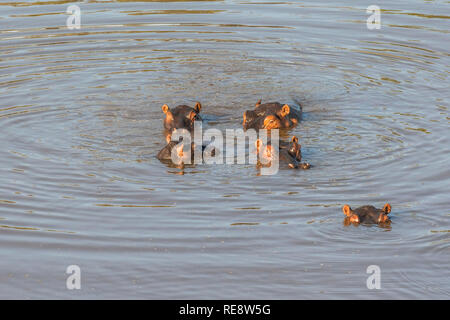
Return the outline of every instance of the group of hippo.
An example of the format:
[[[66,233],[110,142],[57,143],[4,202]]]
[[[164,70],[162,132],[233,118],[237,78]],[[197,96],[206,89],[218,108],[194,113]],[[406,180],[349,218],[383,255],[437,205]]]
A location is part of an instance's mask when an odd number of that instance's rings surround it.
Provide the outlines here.
[[[243,130],[253,129],[257,130],[264,129],[268,130],[275,129],[286,129],[291,128],[297,125],[301,119],[303,110],[290,107],[288,104],[282,104],[277,102],[263,103],[260,99],[255,105],[255,109],[245,111],[243,115]],[[200,113],[202,106],[198,101],[193,108],[184,104],[171,109],[166,104],[161,107],[165,115],[163,123],[166,134],[167,145],[158,153],[157,158],[160,160],[171,160],[171,156],[173,148],[177,148],[176,152],[179,156],[183,156],[183,146],[176,141],[171,141],[171,136],[174,131],[178,129],[185,129],[191,132],[194,130],[194,121],[203,121]],[[382,209],[378,209],[373,206],[368,205],[353,209],[348,205],[343,206],[342,210],[345,216],[344,224],[374,224],[385,225],[391,223],[388,215],[391,211],[391,205],[386,203]],[[278,153],[280,162],[285,163],[288,167],[298,169],[310,169],[310,163],[302,162],[301,147],[296,136],[293,136],[289,142],[280,141]],[[260,157],[265,157],[265,160],[270,160],[274,154],[273,145],[269,142],[265,144],[259,139],[257,139],[255,145],[257,151]],[[190,147],[193,148],[193,142]]]
[[[283,105],[277,102],[261,104],[261,100],[256,103],[255,109],[244,112],[243,130],[253,129],[257,130],[262,129],[270,130],[275,129],[290,128],[296,125],[301,119],[301,111],[290,107],[286,104]],[[180,157],[183,153],[182,146],[176,141],[171,141],[171,136],[174,131],[178,129],[185,129],[192,132],[195,121],[202,121],[200,114],[202,106],[198,101],[195,106],[180,105],[172,109],[165,105],[161,107],[165,115],[164,122],[164,128],[166,132],[167,145],[158,153],[157,158],[161,160],[171,160],[171,154],[174,147],[178,148],[176,151]],[[298,137],[293,136],[289,142],[280,141],[278,150],[279,160],[290,168],[303,169],[310,169],[310,164],[301,162],[301,146],[298,141]],[[260,157],[264,158],[264,163],[270,162],[271,157],[276,153],[270,141],[265,144],[259,138],[255,143],[256,150]],[[191,148],[194,148],[192,143]]]

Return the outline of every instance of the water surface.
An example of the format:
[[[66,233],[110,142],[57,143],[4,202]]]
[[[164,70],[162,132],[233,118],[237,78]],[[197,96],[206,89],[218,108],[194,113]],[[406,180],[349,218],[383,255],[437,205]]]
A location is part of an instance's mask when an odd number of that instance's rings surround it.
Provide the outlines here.
[[[287,298],[291,299],[430,298],[448,299],[450,295],[449,248],[450,215],[449,208],[450,171],[449,166],[449,5],[447,1],[377,1],[382,10],[382,29],[369,31],[366,26],[368,1],[211,1],[81,1],[81,30],[66,29],[66,9],[73,1],[9,1],[0,2],[0,196],[0,298],[148,298],[159,299],[202,298]],[[154,157],[164,144],[161,105],[202,102],[207,128],[241,128],[242,113],[259,100],[303,103],[304,121],[287,134],[299,136],[305,159],[315,166],[309,171],[280,170],[276,176],[260,176],[253,165],[201,165],[179,170],[162,164]],[[391,228],[343,226],[342,206],[371,204],[381,207],[387,201],[393,206]],[[82,290],[67,290],[65,269],[70,265],[79,265],[82,272]],[[382,273],[382,290],[366,289],[366,267],[378,264]]]

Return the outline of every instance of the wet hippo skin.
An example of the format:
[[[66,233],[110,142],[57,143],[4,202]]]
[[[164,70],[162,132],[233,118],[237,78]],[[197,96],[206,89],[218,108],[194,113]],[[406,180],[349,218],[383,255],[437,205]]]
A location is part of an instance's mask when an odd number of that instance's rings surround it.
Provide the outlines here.
[[[289,144],[282,143],[279,148],[278,154],[280,165],[286,165],[290,168],[297,169],[308,169],[312,166],[310,164],[305,162],[301,163],[301,147],[298,142],[298,138],[294,136]],[[264,162],[269,162],[273,160],[274,154],[273,146],[270,142],[265,145],[259,138],[255,143],[255,146],[258,153],[264,160]]]
[[[175,147],[178,155],[181,158],[185,157],[184,150],[185,152],[183,143],[182,145],[182,141],[181,138],[179,142],[175,141],[168,141],[168,142],[159,152],[156,157],[161,161],[172,161],[172,151]],[[192,141],[191,144],[191,164],[194,160],[194,155],[195,157],[194,151],[195,145]],[[214,147],[211,151],[210,156],[214,157],[216,153],[216,149]],[[207,145],[202,145],[202,155],[203,157],[203,153],[207,147]]]
[[[165,115],[164,121],[164,127],[167,131],[171,132],[175,129],[182,129],[193,130],[194,125],[194,121],[203,121],[199,114],[201,110],[201,105],[198,101],[194,108],[186,105],[180,105],[172,109],[165,104],[161,107]]]
[[[289,154],[299,162],[301,162],[302,158],[301,151],[301,146],[298,142],[298,138],[295,136],[293,136],[288,144],[285,143],[280,141],[280,148],[286,148]]]
[[[391,211],[391,205],[387,202],[382,209],[378,209],[371,205],[362,206],[353,210],[349,205],[344,205],[342,209],[344,214],[350,223],[359,224],[382,224],[391,222],[388,215]]]
[[[273,102],[262,104],[260,99],[256,104],[254,110],[248,110],[244,112],[243,119],[243,123],[244,131],[251,128],[256,129],[274,129],[289,128],[297,125],[301,118],[301,110],[297,110],[286,104],[283,105],[277,102]]]

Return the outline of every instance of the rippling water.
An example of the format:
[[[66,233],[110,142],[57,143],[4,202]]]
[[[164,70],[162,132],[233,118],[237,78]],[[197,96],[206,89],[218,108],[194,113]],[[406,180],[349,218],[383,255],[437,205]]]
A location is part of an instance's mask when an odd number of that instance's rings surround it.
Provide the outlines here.
[[[241,1],[235,0],[190,2],[118,1],[78,1],[81,11],[81,30],[66,29],[66,9],[73,1],[1,1],[0,6],[0,247],[0,298],[415,298],[450,298],[449,246],[450,218],[449,121],[449,1],[339,1]],[[202,101],[207,128],[241,128],[242,113],[259,99],[304,104],[304,121],[287,134],[300,136],[304,158],[315,166],[309,171],[281,170],[276,176],[259,176],[252,165],[199,165],[180,172],[161,163],[154,157],[164,144],[161,106]],[[343,226],[342,204],[382,206],[387,201],[393,206],[391,228]],[[66,290],[66,267],[79,264],[82,272],[82,290]],[[380,265],[382,290],[366,289],[366,267]],[[366,29],[367,7],[372,4],[381,6],[381,30]]]

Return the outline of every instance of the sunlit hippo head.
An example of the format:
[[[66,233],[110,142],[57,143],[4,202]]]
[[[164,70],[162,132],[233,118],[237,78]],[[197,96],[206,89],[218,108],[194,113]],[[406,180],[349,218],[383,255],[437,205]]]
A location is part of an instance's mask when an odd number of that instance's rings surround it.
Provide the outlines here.
[[[369,205],[364,206],[354,209],[353,209],[348,205],[344,205],[342,209],[347,221],[351,223],[356,224],[383,224],[391,222],[388,215],[391,211],[391,205],[387,202],[382,209],[378,209],[373,206]]]
[[[277,102],[266,103],[262,104],[260,99],[255,105],[255,109],[245,111],[243,117],[243,126],[245,130],[251,128],[256,129],[280,129],[293,127],[299,122],[301,114],[300,111],[290,108],[290,106],[286,104],[283,105]]]
[[[291,141],[288,147],[288,151],[290,155],[294,157],[296,160],[300,162],[302,159],[301,150],[301,146],[298,142],[298,138],[295,136],[294,135],[291,139]]]
[[[183,129],[192,130],[194,126],[194,121],[201,121],[202,119],[199,114],[201,110],[201,105],[198,101],[194,108],[190,107],[186,105],[180,105],[172,109],[171,110],[167,104],[162,105],[162,110],[165,114],[164,123],[164,128],[170,132],[176,129]]]
[[[269,163],[275,160],[279,160],[281,164],[284,164],[293,169],[308,169],[311,167],[309,163],[300,163],[301,155],[300,144],[298,144],[298,139],[294,136],[291,141],[288,148],[284,147],[278,149],[278,151],[274,149],[274,146],[270,143],[264,144],[261,139],[257,139],[255,143],[256,150],[259,155],[260,159],[265,163]]]
[[[190,143],[191,147],[189,148],[188,142],[183,142],[183,137],[179,137],[178,141],[173,141],[169,138],[167,139],[167,143],[160,151],[157,156],[158,159],[162,161],[172,161],[173,164],[193,164],[195,159],[196,155],[200,157],[202,161],[207,157],[213,157],[220,152],[219,149],[210,144],[206,144],[198,145],[193,142]],[[177,129],[173,132],[176,133]]]
[[[269,130],[274,129],[279,129],[281,126],[281,122],[279,118],[274,114],[259,116],[255,115],[253,111],[245,111],[244,114],[243,126],[245,130],[249,129],[253,129],[257,130],[261,129],[265,129]]]

